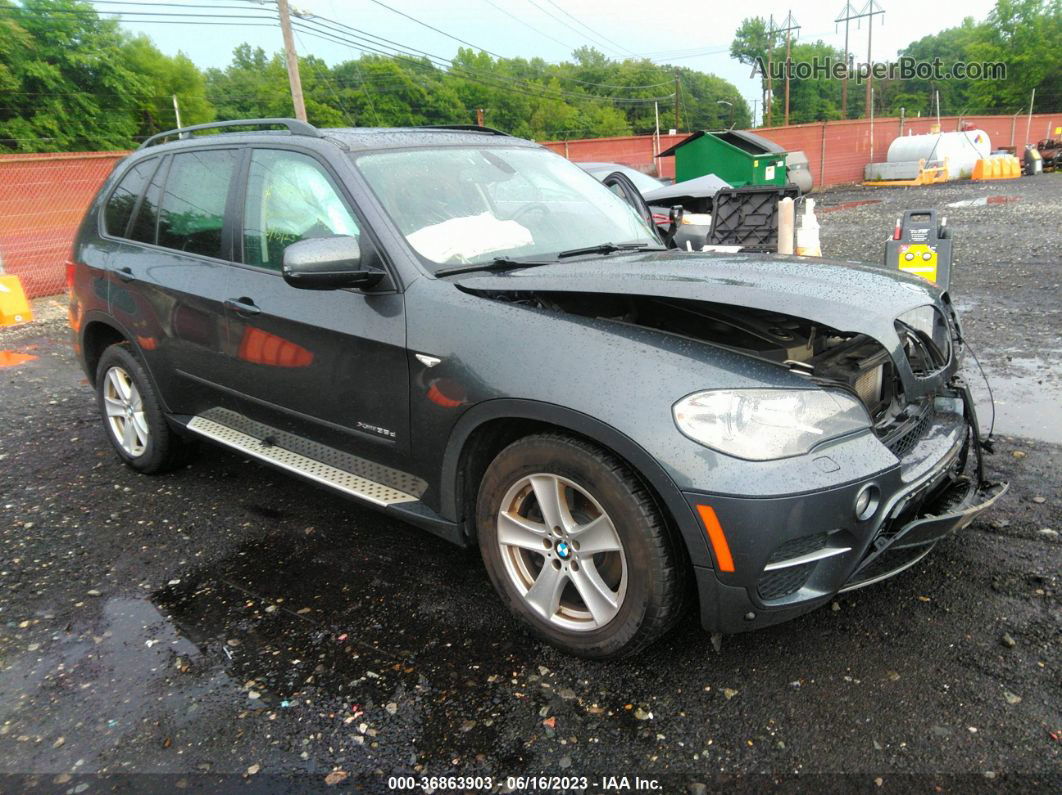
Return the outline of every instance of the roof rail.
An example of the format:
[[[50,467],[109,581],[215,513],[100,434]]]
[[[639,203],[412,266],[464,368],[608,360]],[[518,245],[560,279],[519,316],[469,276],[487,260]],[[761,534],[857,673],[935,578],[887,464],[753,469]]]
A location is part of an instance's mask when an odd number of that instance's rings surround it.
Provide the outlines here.
[[[153,135],[140,144],[139,150],[154,145],[163,139],[176,135],[180,138],[187,138],[188,134],[196,131],[221,128],[242,127],[269,127],[282,126],[286,128],[291,135],[314,137],[322,137],[319,130],[306,122],[288,118],[267,118],[263,119],[236,120],[204,123],[170,130]]]
[[[423,125],[418,128],[423,129],[446,130],[474,132],[479,132],[508,137],[510,137],[508,134],[497,129],[479,125],[469,124],[442,124],[440,125]]]

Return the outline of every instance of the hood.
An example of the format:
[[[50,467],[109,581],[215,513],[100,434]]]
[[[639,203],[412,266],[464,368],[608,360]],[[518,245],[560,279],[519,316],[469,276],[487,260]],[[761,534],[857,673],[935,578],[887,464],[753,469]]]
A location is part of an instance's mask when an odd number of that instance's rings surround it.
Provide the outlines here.
[[[647,252],[559,263],[516,271],[459,278],[457,283],[464,290],[489,293],[547,293],[621,295],[708,302],[739,308],[755,309],[800,318],[848,334],[861,334],[877,341],[890,355],[909,400],[933,393],[949,377],[954,365],[930,376],[915,376],[895,326],[895,319],[906,311],[932,303],[942,311],[941,290],[917,277],[850,262],[771,255],[668,252]]]
[[[704,301],[765,310],[796,316],[821,323],[840,331],[868,334],[891,350],[899,343],[894,326],[895,318],[907,310],[928,304],[939,304],[940,290],[919,278],[851,262],[757,254],[727,254],[663,252],[646,252],[568,262],[488,275],[470,274],[457,280],[460,287],[475,291],[541,291],[625,294]]]
[[[728,183],[714,174],[709,174],[704,176],[643,192],[643,198],[649,203],[662,203],[679,198],[689,197],[706,198],[714,197],[720,189],[733,187]]]

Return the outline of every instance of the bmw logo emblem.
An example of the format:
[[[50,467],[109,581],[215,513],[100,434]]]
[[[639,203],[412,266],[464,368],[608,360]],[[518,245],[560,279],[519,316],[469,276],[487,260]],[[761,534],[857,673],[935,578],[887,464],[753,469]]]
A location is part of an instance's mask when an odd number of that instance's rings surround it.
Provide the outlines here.
[[[568,543],[564,542],[561,542],[556,545],[556,549],[558,556],[562,559],[568,559],[571,553],[571,549]]]

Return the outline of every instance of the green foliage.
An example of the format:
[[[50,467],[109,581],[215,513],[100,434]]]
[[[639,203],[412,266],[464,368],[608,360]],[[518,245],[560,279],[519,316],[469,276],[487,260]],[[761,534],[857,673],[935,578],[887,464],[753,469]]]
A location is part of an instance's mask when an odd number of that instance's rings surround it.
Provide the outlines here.
[[[184,56],[169,57],[161,53],[146,37],[129,37],[112,20],[100,20],[90,4],[73,0],[27,0],[20,5],[0,0],[0,90],[6,100],[0,110],[0,151],[50,151],[129,148],[137,138],[172,126],[174,118],[171,95],[178,94],[185,123],[209,120],[215,112],[205,99],[205,82],[199,70]]]
[[[614,61],[592,47],[581,47],[566,61],[555,65],[538,58],[500,59],[462,48],[446,69],[426,57],[366,55],[331,66],[313,55],[300,58],[300,71],[309,121],[320,126],[375,126],[474,123],[481,109],[486,124],[523,137],[545,140],[650,133],[659,117],[661,128],[718,129],[751,125],[750,110],[734,85],[716,76],[639,59]],[[144,137],[175,125],[172,95],[178,98],[183,122],[293,115],[284,57],[240,44],[227,68],[201,71],[185,55],[166,56],[145,36],[130,37],[113,21],[100,19],[90,3],[79,0],[0,0],[0,88],[5,100],[0,110],[0,152],[128,148]],[[875,80],[875,113],[932,113],[934,92],[940,91],[942,113],[1012,113],[1026,106],[1033,87],[1037,90],[1036,110],[1056,112],[1062,105],[1062,0],[1000,0],[984,22],[965,19],[961,25],[917,40],[899,53],[921,61],[1002,61],[1008,66],[1006,79],[966,80]],[[840,81],[827,76],[790,80],[790,123],[840,119]],[[767,22],[758,16],[743,20],[731,44],[731,56],[750,66],[768,53]],[[843,55],[826,43],[793,42],[793,61],[840,59]],[[849,81],[848,117],[865,113],[863,85]],[[784,83],[775,80],[773,118],[779,124],[783,116]],[[776,35],[771,60],[785,60],[784,42]]]
[[[674,127],[676,103],[682,129],[748,126],[749,110],[735,86],[715,76],[656,64],[646,60],[614,61],[588,46],[575,51],[570,61],[554,65],[539,58],[496,59],[485,53],[462,48],[445,70],[425,57],[368,55],[330,66],[315,56],[300,57],[300,72],[309,122],[322,126],[388,126],[474,123],[481,108],[486,124],[520,136],[542,140],[582,138],[652,132],[658,105],[661,128]],[[0,89],[10,100],[0,112],[0,150],[50,150],[130,147],[145,136],[176,126],[172,95],[177,95],[184,125],[217,119],[289,116],[293,115],[285,58],[242,43],[236,47],[228,67],[201,71],[184,55],[164,56],[146,36],[130,37],[113,22],[99,19],[89,3],[72,0],[28,0],[20,5],[0,0]]]
[[[1027,107],[1032,90],[1036,88],[1036,110],[1053,112],[1062,108],[1062,0],[998,0],[985,25],[979,26],[967,49],[967,58],[980,61],[1001,61],[1007,64],[1007,78],[973,82],[969,83],[969,99],[979,113],[987,110],[1010,113]]]
[[[949,72],[955,63],[1003,63],[1006,67],[1006,77],[978,79],[891,78],[874,80],[874,110],[877,115],[898,115],[902,109],[909,116],[934,114],[937,91],[943,115],[1010,114],[1028,106],[1031,93],[1035,87],[1037,112],[1056,112],[1062,108],[1062,0],[997,0],[995,8],[982,23],[966,17],[959,26],[920,38],[898,52],[899,56],[930,64],[938,58],[943,69]],[[840,118],[840,81],[830,78],[804,81],[790,80],[790,123]],[[768,47],[767,22],[760,17],[744,19],[731,45],[731,57],[751,66],[760,56],[766,60]],[[844,56],[821,42],[810,45],[793,45],[793,61],[832,55],[839,60]],[[865,115],[865,85],[849,80],[848,117],[853,118]],[[782,119],[783,84],[775,80],[773,112],[776,124]],[[784,47],[776,40],[772,60],[784,59]],[[761,80],[766,93],[766,76]]]

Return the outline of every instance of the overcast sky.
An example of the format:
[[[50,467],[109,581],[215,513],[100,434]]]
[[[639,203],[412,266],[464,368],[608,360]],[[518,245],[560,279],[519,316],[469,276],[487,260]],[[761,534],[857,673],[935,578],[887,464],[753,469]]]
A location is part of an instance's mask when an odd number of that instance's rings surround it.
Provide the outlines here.
[[[531,0],[383,0],[389,6],[477,46],[505,56],[540,57],[553,62],[565,60],[576,47],[591,43],[611,57],[645,56],[660,63],[671,63],[718,75],[734,83],[750,103],[759,97],[758,80],[749,78],[749,68],[729,58],[728,50],[735,31],[745,17],[773,15],[778,24],[792,7],[794,21],[801,26],[798,39],[811,42],[820,39],[839,48],[843,46],[845,26],[833,23],[844,5],[844,0],[789,2],[763,0],[753,3],[683,0],[646,2],[637,0]],[[885,60],[915,39],[959,24],[965,15],[981,21],[994,5],[994,0],[878,0],[886,15],[874,17],[872,57]],[[235,46],[244,41],[272,52],[282,47],[280,30],[272,27],[156,24],[122,21],[129,30],[148,33],[165,53],[183,52],[201,67],[225,67]],[[293,0],[292,6],[448,59],[462,45],[368,0]],[[349,47],[299,33],[295,43],[301,53],[312,53],[332,64],[361,54]],[[265,0],[217,0],[217,10],[187,9],[191,12],[240,14],[236,7],[267,7]],[[867,59],[867,25],[865,19],[859,28],[850,25],[850,46],[860,63]],[[121,10],[123,6],[99,3],[97,10]],[[144,6],[142,10],[177,11],[181,9]],[[207,5],[201,0],[185,0],[190,5]],[[851,4],[861,10],[864,3],[857,0]]]

